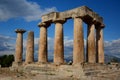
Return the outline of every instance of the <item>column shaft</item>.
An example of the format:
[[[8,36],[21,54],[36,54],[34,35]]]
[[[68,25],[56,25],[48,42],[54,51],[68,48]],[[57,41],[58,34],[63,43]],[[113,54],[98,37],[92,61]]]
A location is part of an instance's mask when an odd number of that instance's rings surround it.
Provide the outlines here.
[[[63,24],[59,22],[56,22],[55,25],[55,36],[54,49],[54,63],[59,63],[57,64],[61,63],[60,64],[64,63],[64,47],[63,34]]]
[[[15,58],[15,62],[22,62],[22,58],[23,48],[23,36],[22,35],[24,34],[20,33],[17,33],[16,45]]]
[[[89,26],[88,24],[88,29],[87,42],[87,62],[92,63],[96,63],[96,52],[95,48],[96,50],[95,43],[95,25],[94,24],[90,24]]]
[[[84,61],[84,42],[83,29],[82,24],[83,22],[81,18],[74,18],[74,40],[73,53],[73,64],[79,63],[83,63]]]
[[[26,51],[26,63],[30,63],[34,61],[34,32],[32,31],[31,30],[28,34],[27,42]]]
[[[39,47],[39,52],[38,57],[39,55],[38,59],[38,62],[46,63],[48,61],[47,56],[47,27],[43,26],[41,26],[40,29],[40,34]]]
[[[103,36],[103,32],[102,28],[98,28],[97,30],[96,28],[96,45],[97,55],[98,63],[104,63],[104,45]]]

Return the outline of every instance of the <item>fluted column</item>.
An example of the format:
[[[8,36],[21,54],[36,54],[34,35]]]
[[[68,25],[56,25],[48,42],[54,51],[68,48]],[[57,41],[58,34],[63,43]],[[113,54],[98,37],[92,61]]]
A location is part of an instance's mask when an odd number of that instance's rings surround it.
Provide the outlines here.
[[[64,62],[64,44],[63,31],[63,23],[66,21],[64,20],[54,20],[55,26],[55,33],[54,46],[54,63],[57,64],[63,64]]]
[[[50,25],[46,23],[41,23],[39,24],[40,30],[40,36],[39,45],[38,58],[38,62],[45,63],[48,61],[47,54],[47,27]]]
[[[73,52],[73,64],[82,63],[84,62],[84,41],[83,28],[83,22],[81,18],[74,18],[74,39]]]
[[[87,62],[90,63],[96,63],[96,53],[95,40],[95,25],[93,24],[88,24],[88,28],[87,39]]]
[[[103,28],[100,27],[96,29],[96,46],[97,54],[97,58],[98,60],[97,59],[98,63],[104,63],[104,47],[103,34]]]
[[[34,32],[33,31],[29,31],[28,34],[27,42],[26,51],[26,61],[24,62],[29,63],[34,62]]]
[[[23,33],[26,32],[25,30],[21,29],[16,29],[15,31],[17,34],[16,44],[15,57],[15,62],[17,63],[22,62],[22,58],[23,48]]]

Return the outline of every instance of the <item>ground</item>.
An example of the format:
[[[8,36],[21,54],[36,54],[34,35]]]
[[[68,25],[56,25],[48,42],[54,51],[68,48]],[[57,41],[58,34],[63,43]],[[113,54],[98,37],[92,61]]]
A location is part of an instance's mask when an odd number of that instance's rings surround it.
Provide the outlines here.
[[[44,64],[45,65],[38,64],[40,65],[36,64],[28,64],[30,65],[19,66],[19,69],[14,67],[6,68],[0,68],[0,80],[120,80],[120,68],[119,64],[108,64],[110,65],[102,64],[84,64],[80,65],[80,64],[75,66],[71,65],[56,65],[46,64],[48,65]]]

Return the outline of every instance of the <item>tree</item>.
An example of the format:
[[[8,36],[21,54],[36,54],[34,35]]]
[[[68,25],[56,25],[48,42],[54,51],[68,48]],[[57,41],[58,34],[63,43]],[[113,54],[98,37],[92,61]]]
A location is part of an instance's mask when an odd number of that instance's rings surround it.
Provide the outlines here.
[[[14,61],[14,56],[12,55],[4,55],[0,57],[0,65],[3,67],[7,67],[11,66],[13,61]]]

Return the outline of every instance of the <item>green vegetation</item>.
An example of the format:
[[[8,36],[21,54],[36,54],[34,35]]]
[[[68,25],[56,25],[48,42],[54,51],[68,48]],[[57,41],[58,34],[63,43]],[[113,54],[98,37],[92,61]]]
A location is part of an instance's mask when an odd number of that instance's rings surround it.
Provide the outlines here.
[[[7,67],[11,66],[13,61],[14,61],[14,56],[12,55],[2,55],[4,56],[0,56],[0,63],[1,67]]]

